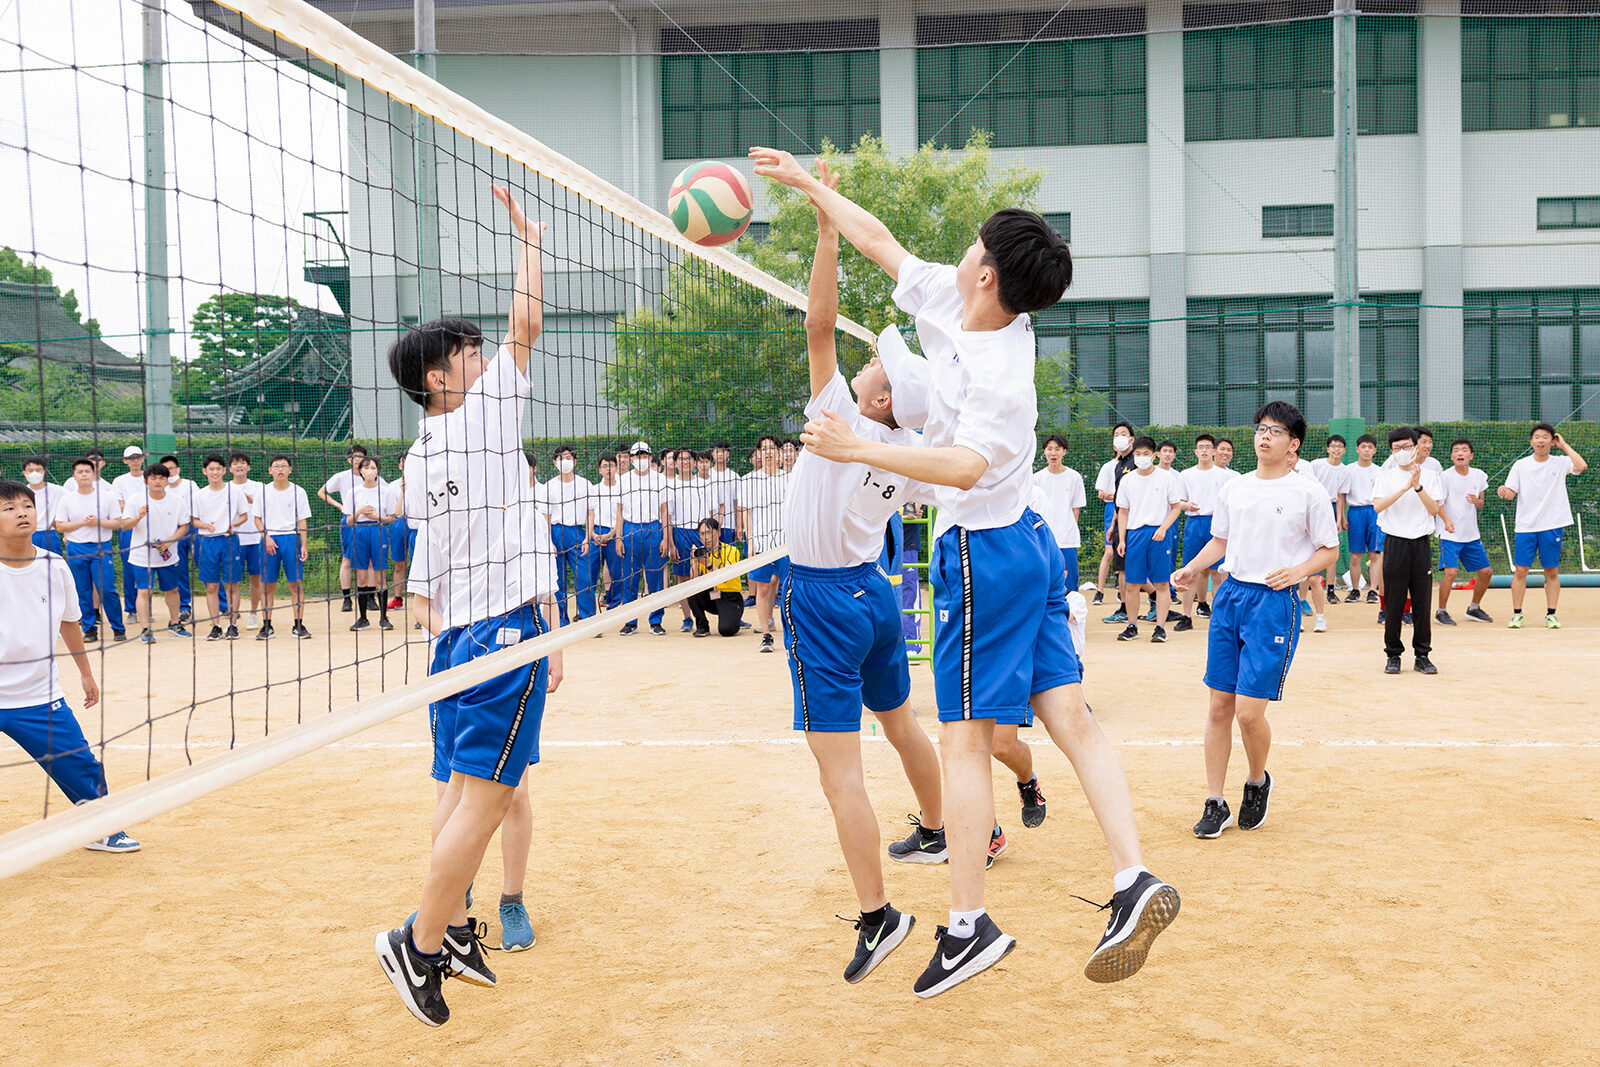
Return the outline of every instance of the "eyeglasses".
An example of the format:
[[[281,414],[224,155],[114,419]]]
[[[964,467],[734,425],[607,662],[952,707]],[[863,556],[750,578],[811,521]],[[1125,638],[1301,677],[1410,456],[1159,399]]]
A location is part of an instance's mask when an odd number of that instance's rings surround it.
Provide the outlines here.
[[[1258,424],[1254,427],[1254,431],[1257,436],[1264,434],[1274,438],[1279,438],[1288,436],[1288,430],[1282,426],[1267,424]]]

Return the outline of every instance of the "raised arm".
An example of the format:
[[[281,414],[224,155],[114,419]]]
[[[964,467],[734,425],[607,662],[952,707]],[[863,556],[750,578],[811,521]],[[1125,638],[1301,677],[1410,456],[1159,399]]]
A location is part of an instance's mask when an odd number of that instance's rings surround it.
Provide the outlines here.
[[[1554,443],[1567,454],[1571,461],[1574,475],[1582,474],[1587,470],[1588,464],[1565,439],[1561,434],[1557,433],[1554,438]]]
[[[803,191],[819,209],[833,219],[843,237],[896,280],[901,266],[909,254],[880,220],[801,168],[790,152],[753,146],[748,157],[756,162],[755,173]]]
[[[810,395],[814,398],[824,389],[837,371],[837,350],[835,337],[839,303],[838,294],[838,228],[830,216],[819,207],[817,244],[811,272],[805,322],[809,368]],[[828,166],[825,160],[818,159],[820,180],[827,189],[837,188],[838,176]]]
[[[542,307],[543,293],[542,272],[539,256],[546,223],[531,223],[506,187],[492,186],[493,194],[507,209],[518,238],[519,256],[505,341],[519,370],[526,374],[532,345],[542,331]]]

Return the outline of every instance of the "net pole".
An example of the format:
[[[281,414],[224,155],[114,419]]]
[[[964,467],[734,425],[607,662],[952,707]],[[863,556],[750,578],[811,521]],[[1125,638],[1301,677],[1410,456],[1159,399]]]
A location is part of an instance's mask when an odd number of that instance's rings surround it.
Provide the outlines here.
[[[432,122],[420,111],[413,111],[412,123],[414,181],[418,248],[417,257],[418,322],[428,322],[442,315],[442,279],[439,268],[440,234],[436,159],[432,137]],[[431,80],[437,78],[435,0],[414,0],[413,16],[415,64],[417,69]]]
[[[176,449],[172,420],[171,339],[169,306],[166,141],[165,119],[164,20],[163,0],[145,0],[143,9],[142,43],[145,215],[144,233],[146,320],[145,353],[145,403],[146,449],[159,454]]]
[[[1361,407],[1361,374],[1359,309],[1357,153],[1358,118],[1357,98],[1356,13],[1351,0],[1338,0],[1333,19],[1335,192],[1333,317],[1335,358],[1335,383],[1330,431],[1352,440],[1364,432]],[[1354,456],[1353,447],[1346,454]]]

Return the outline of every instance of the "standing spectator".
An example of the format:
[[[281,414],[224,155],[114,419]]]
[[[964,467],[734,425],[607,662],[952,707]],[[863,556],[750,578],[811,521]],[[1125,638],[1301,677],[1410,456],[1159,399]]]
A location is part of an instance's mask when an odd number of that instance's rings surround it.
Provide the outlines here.
[[[356,471],[360,479],[350,500],[351,512],[351,562],[357,586],[359,617],[350,627],[353,632],[370,628],[369,609],[375,607],[380,611],[379,628],[392,631],[393,625],[387,617],[388,601],[384,582],[388,569],[387,536],[384,524],[387,486],[380,477],[377,459],[369,457],[362,459]]]
[[[1134,438],[1131,423],[1119,422],[1113,426],[1113,457],[1101,466],[1096,479],[1096,488],[1099,499],[1104,502],[1104,549],[1098,575],[1098,583],[1093,602],[1097,605],[1103,603],[1103,590],[1114,575],[1123,572],[1123,559],[1117,550],[1118,540],[1116,533],[1116,494],[1123,476],[1136,468],[1132,455]],[[1119,606],[1115,612],[1102,621],[1109,623],[1129,622],[1130,605],[1126,601],[1119,582]],[[1137,614],[1137,602],[1131,605],[1132,614]]]
[[[256,640],[268,640],[275,635],[272,620],[277,581],[281,573],[289,586],[294,619],[291,635],[304,640],[312,636],[303,623],[304,592],[303,587],[303,566],[308,554],[308,522],[310,515],[309,499],[303,488],[290,482],[293,466],[289,456],[277,455],[268,463],[272,482],[265,486],[253,518],[263,537],[264,615]]]
[[[1077,591],[1079,584],[1078,550],[1081,544],[1079,513],[1086,504],[1086,491],[1082,474],[1063,465],[1067,447],[1065,437],[1052,433],[1044,441],[1043,450],[1048,465],[1033,475],[1034,484],[1041,490],[1045,511],[1041,514],[1051,529],[1061,553],[1069,591]]]
[[[113,491],[123,507],[124,518],[132,518],[127,506],[133,498],[144,494],[145,485],[143,475],[145,453],[140,445],[128,445],[123,452],[123,461],[128,469],[127,473],[117,476],[112,483]],[[123,615],[126,620],[136,617],[137,592],[129,565],[132,530],[131,521],[122,526],[118,539],[118,544],[122,567],[123,597]]]
[[[1384,548],[1384,535],[1377,521],[1377,514],[1373,506],[1376,479],[1380,469],[1373,462],[1377,447],[1376,439],[1371,434],[1362,434],[1358,439],[1356,447],[1358,459],[1356,464],[1346,465],[1344,490],[1346,503],[1345,515],[1350,559],[1350,591],[1345,603],[1359,602],[1362,597],[1362,556],[1369,556],[1366,603],[1377,604],[1383,585],[1382,555]]]
[[[1234,458],[1235,446],[1231,439],[1225,437],[1218,440],[1215,451],[1215,461],[1218,466],[1236,475],[1238,472],[1231,471],[1231,464]]]
[[[606,571],[607,584],[604,603],[608,611],[620,605],[623,592],[622,581],[625,565],[621,552],[623,527],[621,487],[618,478],[618,468],[613,456],[605,455],[598,461],[599,480],[591,486],[591,509],[593,517],[593,539],[595,548],[588,557],[590,587],[598,592],[602,567]]]
[[[1587,471],[1587,463],[1549,423],[1538,423],[1530,434],[1531,455],[1517,460],[1497,494],[1503,499],[1516,501],[1512,619],[1508,628],[1522,628],[1522,608],[1528,572],[1537,557],[1545,576],[1546,626],[1553,630],[1561,627],[1556,613],[1560,590],[1559,567],[1564,529],[1573,522],[1565,479]],[[1552,456],[1551,447],[1559,447],[1566,455]]]
[[[671,533],[669,552],[674,577],[680,582],[691,575],[693,550],[702,546],[699,528],[700,520],[712,515],[714,508],[713,489],[709,480],[701,480],[697,473],[698,458],[694,450],[677,449],[678,480],[669,484],[667,496]],[[693,628],[688,598],[679,602],[684,616],[680,632],[688,632]]]
[[[341,516],[339,532],[341,555],[339,578],[343,600],[341,610],[346,613],[353,612],[351,566],[353,535],[351,505],[355,491],[361,480],[357,472],[361,463],[369,454],[365,446],[353,444],[347,449],[346,458],[350,468],[330,476],[317,492],[318,499],[339,511]],[[380,477],[380,484],[385,484]]]
[[[34,497],[36,530],[32,537],[32,543],[37,547],[61,556],[63,548],[60,537],[55,528],[55,512],[66,493],[61,487],[50,483],[48,475],[47,460],[41,456],[24,458],[22,466],[23,477]]]
[[[740,475],[728,468],[730,449],[726,440],[713,443],[711,450],[712,467],[707,477],[712,484],[716,508],[713,514],[719,520],[721,530],[731,532],[737,526],[737,493]]]
[[[632,470],[620,478],[622,499],[624,575],[623,604],[631,603],[638,597],[641,577],[649,593],[659,592],[664,588],[666,559],[671,542],[667,495],[668,484],[661,473],[652,469],[652,455],[649,444],[641,440],[634,443],[629,450]],[[665,610],[657,607],[649,616],[651,634],[663,636],[667,633],[662,624]],[[626,637],[637,632],[638,618],[625,622],[619,632]]]
[[[229,469],[233,486],[237,492],[243,493],[248,503],[250,517],[236,529],[244,576],[248,578],[250,606],[246,619],[246,629],[253,630],[258,629],[262,598],[262,561],[261,534],[253,520],[254,511],[264,484],[250,477],[252,464],[247,453],[235,450],[229,457]]]
[[[166,599],[169,621],[167,629],[178,637],[193,636],[184,628],[177,580],[178,546],[187,532],[192,509],[186,500],[168,491],[168,472],[165,464],[157,463],[145,470],[146,487],[143,494],[129,501],[127,506],[135,523],[130,558],[138,591],[137,612],[141,630],[140,643],[154,644],[152,598],[158,588]]]
[[[239,585],[243,563],[235,530],[249,520],[251,505],[245,493],[226,479],[227,469],[221,456],[212,455],[205,458],[202,465],[208,484],[194,493],[191,520],[198,533],[196,552],[199,578],[205,587],[205,595],[212,623],[207,640],[238,639]],[[228,615],[226,632],[221,625],[222,615]]]
[[[177,545],[177,559],[175,575],[180,607],[179,621],[186,626],[192,621],[192,588],[191,565],[197,538],[193,525],[189,522],[184,536]],[[161,457],[160,464],[168,470],[167,494],[182,501],[188,517],[193,515],[195,486],[192,479],[183,479],[181,471],[181,463],[174,454]]]
[[[758,448],[760,466],[742,479],[740,491],[740,526],[747,535],[751,557],[783,544],[783,510],[787,487],[786,476],[781,466],[781,447],[776,436],[762,435]],[[765,653],[775,652],[774,636],[776,629],[773,614],[780,583],[781,560],[749,571],[748,578],[755,597],[755,632],[762,635],[759,651]]]
[[[1492,578],[1492,568],[1479,533],[1479,512],[1484,505],[1488,481],[1486,472],[1471,466],[1473,447],[1469,439],[1461,438],[1452,443],[1450,451],[1452,467],[1440,476],[1445,496],[1439,520],[1440,552],[1439,567],[1441,572],[1435,621],[1443,625],[1457,625],[1447,610],[1447,603],[1460,566],[1476,571],[1471,603],[1465,613],[1468,618],[1483,622],[1493,622],[1481,605]]]
[[[799,452],[799,442],[793,439],[786,439],[780,444],[780,465],[784,474],[788,474],[792,469],[796,458]]]
[[[717,632],[722,638],[739,635],[744,611],[741,578],[735,574],[711,590],[695,594],[688,600],[696,626],[693,633],[696,638],[709,636],[708,614],[714,610],[717,618]],[[740,562],[744,558],[737,548],[720,541],[721,525],[714,517],[708,517],[699,524],[698,533],[702,545],[691,552],[692,575],[697,577],[708,572]]]
[[[110,484],[97,477],[92,460],[85,458],[73,463],[74,490],[63,495],[55,514],[56,531],[64,538],[65,558],[78,593],[81,629],[86,643],[100,639],[94,600],[97,591],[115,641],[126,641],[125,627],[115,583],[113,557],[116,536],[127,524],[123,521],[121,504]]]
[[[1185,516],[1182,543],[1185,566],[1202,552],[1212,537],[1212,525],[1222,487],[1230,480],[1230,473],[1214,464],[1216,438],[1203,432],[1196,437],[1194,447],[1196,465],[1181,472],[1179,476]],[[1221,585],[1221,573],[1214,567],[1196,574],[1195,580],[1183,585],[1181,617],[1174,623],[1173,632],[1185,632],[1193,630],[1193,616],[1210,617],[1209,587],[1213,591]]]
[[[1397,466],[1379,472],[1373,488],[1374,505],[1383,534],[1384,609],[1379,612],[1385,626],[1386,674],[1397,674],[1401,670],[1403,607],[1408,597],[1421,609],[1415,613],[1412,640],[1416,671],[1432,676],[1438,670],[1430,661],[1432,616],[1427,609],[1431,596],[1433,565],[1431,539],[1444,494],[1438,475],[1422,470],[1415,428],[1402,427],[1390,433],[1391,455]]]
[[[404,453],[397,458],[401,468],[399,478],[386,486],[383,498],[383,510],[390,561],[393,567],[392,595],[388,601],[388,610],[397,610],[402,607],[409,562],[412,557],[416,535],[404,513],[404,480],[403,469]]]
[[[593,508],[594,487],[587,479],[575,473],[576,455],[570,446],[561,446],[554,452],[554,461],[558,474],[544,486],[544,494],[550,517],[557,581],[557,607],[560,626],[569,625],[567,572],[570,568],[577,604],[577,613],[580,620],[591,618],[596,612],[594,570],[591,566],[591,556],[601,552],[595,544],[595,514]]]
[[[1310,464],[1311,472],[1327,491],[1339,531],[1346,530],[1347,485],[1348,479],[1343,459],[1346,451],[1346,440],[1342,435],[1334,434],[1328,438],[1325,458],[1317,459]],[[1336,591],[1336,575],[1333,567],[1324,577],[1328,596],[1328,603],[1335,604],[1339,602]]]
[[[1139,436],[1132,447],[1137,473],[1121,480],[1116,493],[1118,553],[1126,559],[1125,586],[1144,589],[1151,595],[1155,624],[1151,639],[1152,643],[1163,643],[1168,639],[1164,624],[1170,603],[1169,581],[1172,569],[1172,546],[1171,529],[1180,514],[1183,495],[1177,478],[1155,467],[1155,442],[1147,436]],[[1131,616],[1128,625],[1118,636],[1118,640],[1132,640],[1139,635]]]

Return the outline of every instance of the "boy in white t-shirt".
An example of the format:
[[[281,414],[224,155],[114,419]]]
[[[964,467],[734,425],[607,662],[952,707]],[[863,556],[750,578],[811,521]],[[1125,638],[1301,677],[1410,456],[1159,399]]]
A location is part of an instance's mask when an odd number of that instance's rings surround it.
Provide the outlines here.
[[[239,585],[244,566],[236,531],[250,520],[251,504],[245,492],[227,479],[227,469],[221,456],[211,455],[203,460],[202,469],[208,483],[193,494],[193,522],[197,532],[196,555],[199,576],[205,587],[205,597],[213,620],[207,640],[238,639]],[[227,616],[227,630],[221,626],[223,614]]]
[[[996,724],[1042,720],[1076,769],[1104,834],[1115,871],[1110,923],[1084,969],[1091,981],[1126,979],[1144,965],[1151,943],[1179,912],[1179,894],[1144,868],[1131,794],[1114,749],[1082,701],[1080,662],[1071,641],[1064,569],[1048,525],[1029,508],[1038,406],[1034,388],[1036,345],[1029,314],[1058,303],[1071,279],[1071,254],[1050,225],[1031,212],[1008,208],[989,217],[957,266],[930,264],[910,255],[881,221],[807,173],[787,152],[752,147],[756,173],[798,189],[834,220],[842,236],[896,280],[895,302],[914,317],[929,369],[929,403],[921,447],[863,440],[835,413],[808,422],[803,437],[807,452],[840,462],[859,462],[926,483],[939,504],[933,550],[935,696],[939,706],[951,891],[950,923],[913,992],[930,998],[991,967],[1016,946],[983,909],[984,874],[995,822],[990,759]]]
[[[145,457],[142,447],[138,445],[128,445],[123,452],[123,461],[128,469],[126,473],[117,476],[111,483],[114,493],[124,509],[124,516],[128,515],[126,508],[127,501],[144,493],[143,473]],[[132,572],[129,566],[129,553],[131,546],[131,525],[124,524],[119,534],[118,541],[119,554],[122,562],[123,616],[125,620],[135,619],[137,610],[137,591],[134,585]]]
[[[1151,595],[1154,626],[1151,643],[1163,643],[1168,639],[1164,624],[1170,605],[1169,581],[1171,574],[1175,538],[1169,535],[1180,514],[1184,496],[1178,477],[1156,465],[1156,443],[1146,435],[1134,441],[1133,452],[1136,471],[1122,479],[1117,491],[1118,552],[1124,559],[1124,577],[1129,585],[1141,588]],[[1138,637],[1137,624],[1131,616],[1125,628],[1117,637],[1120,642]]]
[[[1034,473],[1033,482],[1040,490],[1045,511],[1040,514],[1046,520],[1055,537],[1066,573],[1069,593],[1079,588],[1078,552],[1081,545],[1079,513],[1086,504],[1086,488],[1082,474],[1063,465],[1068,445],[1061,434],[1051,434],[1045,438],[1042,450],[1047,461],[1046,467]]]
[[[115,587],[113,558],[118,532],[130,525],[122,519],[121,504],[110,484],[98,478],[94,462],[86,457],[73,463],[73,490],[64,494],[56,509],[54,525],[64,541],[64,554],[78,591],[84,641],[93,642],[99,638],[95,610],[95,596],[97,592],[116,641],[126,640],[121,603]]]
[[[272,620],[278,580],[281,576],[289,586],[294,621],[290,633],[296,638],[307,639],[311,636],[303,621],[304,596],[303,583],[303,567],[308,555],[308,523],[311,513],[308,496],[303,488],[290,482],[294,466],[287,455],[276,455],[269,462],[270,483],[265,485],[255,506],[253,521],[263,537],[263,564],[264,614],[256,640],[268,640],[275,636]]]
[[[1440,542],[1438,602],[1435,620],[1442,625],[1457,625],[1446,609],[1460,566],[1475,572],[1472,601],[1465,613],[1468,618],[1483,622],[1493,622],[1481,605],[1490,584],[1493,571],[1479,532],[1479,513],[1484,505],[1488,481],[1486,472],[1471,466],[1474,452],[1471,440],[1459,437],[1450,446],[1451,467],[1440,475],[1444,496],[1438,525]]]
[[[61,537],[55,528],[55,512],[66,491],[50,482],[45,457],[24,458],[21,469],[25,480],[34,497],[38,524],[32,539],[35,545],[59,556],[62,551]]]
[[[1536,558],[1545,575],[1546,627],[1552,629],[1561,628],[1556,613],[1560,590],[1559,567],[1564,529],[1573,522],[1565,479],[1587,471],[1587,463],[1549,423],[1538,423],[1529,435],[1532,454],[1516,461],[1498,494],[1503,500],[1517,500],[1513,557],[1512,612],[1509,628],[1523,627],[1522,607],[1528,573]],[[1566,455],[1552,456],[1551,447],[1559,447]]]
[[[1184,564],[1190,562],[1209,543],[1216,503],[1222,486],[1238,475],[1215,464],[1216,437],[1208,433],[1200,433],[1194,440],[1195,465],[1178,473],[1184,513],[1182,543]],[[1211,569],[1188,587],[1181,590],[1181,617],[1174,623],[1173,632],[1187,632],[1193,630],[1193,616],[1210,617],[1210,592],[1220,586],[1223,576],[1217,569]]]
[[[1355,603],[1362,600],[1362,572],[1363,556],[1368,558],[1368,577],[1365,595],[1366,603],[1378,604],[1383,587],[1382,562],[1384,535],[1378,524],[1376,511],[1373,506],[1373,491],[1380,468],[1373,462],[1377,449],[1376,437],[1363,433],[1357,440],[1357,463],[1344,465],[1344,488],[1346,504],[1343,528],[1347,531],[1350,562],[1349,576],[1350,590],[1344,602]]]
[[[236,529],[244,574],[248,579],[250,595],[250,608],[246,620],[246,628],[252,630],[258,629],[262,598],[262,535],[253,520],[254,510],[264,484],[250,477],[252,465],[248,453],[234,450],[229,457],[229,468],[232,485],[245,496],[249,509],[250,517]]]
[[[152,597],[157,588],[165,595],[169,619],[168,630],[177,636],[190,637],[190,632],[183,626],[179,579],[180,557],[178,549],[190,528],[192,509],[187,496],[174,495],[167,488],[169,468],[158,462],[144,471],[146,488],[143,494],[126,502],[125,509],[133,521],[130,560],[138,592],[137,611],[142,630],[140,641],[145,644],[153,644]]]
[[[1348,479],[1344,460],[1348,444],[1341,434],[1331,434],[1328,440],[1325,457],[1310,462],[1310,471],[1326,489],[1340,529],[1345,529],[1346,490]],[[1340,603],[1335,591],[1338,576],[1331,570],[1324,575],[1329,604]]]

